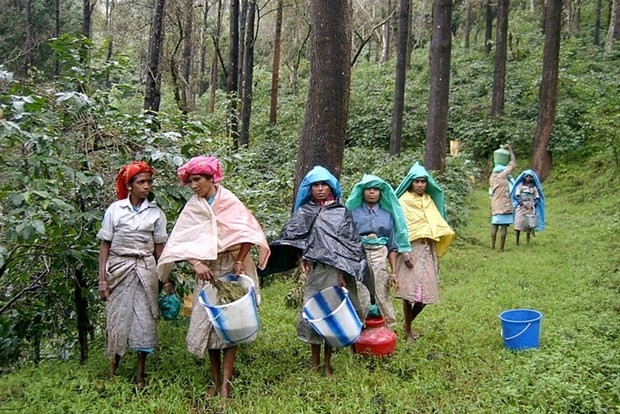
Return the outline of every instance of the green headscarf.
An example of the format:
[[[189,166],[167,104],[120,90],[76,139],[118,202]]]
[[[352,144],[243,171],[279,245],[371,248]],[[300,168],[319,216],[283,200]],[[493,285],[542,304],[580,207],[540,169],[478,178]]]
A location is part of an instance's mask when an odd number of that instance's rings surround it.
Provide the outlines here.
[[[395,228],[394,233],[395,242],[399,252],[407,252],[411,251],[411,246],[408,237],[408,231],[402,209],[392,187],[386,182],[380,178],[374,175],[364,174],[363,179],[354,186],[350,195],[346,202],[347,209],[352,210],[362,205],[364,201],[364,190],[368,188],[378,188],[381,192],[381,196],[379,200],[379,206],[389,212],[392,216]]]
[[[432,177],[425,168],[416,161],[398,187],[395,192],[397,197],[399,197],[411,187],[411,183],[417,178],[421,177],[425,177],[427,181],[427,185],[425,191],[432,199],[435,205],[444,219],[447,220],[444,202],[444,195],[443,191],[436,181]]]

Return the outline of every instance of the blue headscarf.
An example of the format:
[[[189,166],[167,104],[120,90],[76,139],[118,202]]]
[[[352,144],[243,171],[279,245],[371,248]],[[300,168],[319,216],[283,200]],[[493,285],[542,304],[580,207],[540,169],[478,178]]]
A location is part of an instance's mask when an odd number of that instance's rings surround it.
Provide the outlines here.
[[[425,177],[427,181],[427,185],[425,191],[432,199],[434,203],[444,220],[447,220],[444,202],[444,194],[442,189],[425,168],[417,162],[412,166],[407,175],[400,184],[396,190],[396,196],[399,197],[407,191],[411,187],[411,183],[417,178],[421,177]]]
[[[534,171],[529,169],[522,172],[517,178],[510,192],[510,196],[514,207],[517,208],[518,206],[518,201],[515,196],[516,190],[520,184],[524,182],[526,176],[529,175],[533,178],[533,181],[537,189],[539,197],[539,201],[535,208],[536,214],[538,217],[536,231],[542,231],[545,226],[545,199],[541,184],[539,179]]]
[[[408,237],[408,232],[405,218],[395,193],[391,185],[375,175],[364,174],[362,180],[355,185],[346,203],[346,207],[351,210],[361,206],[364,200],[364,190],[368,188],[378,188],[381,192],[381,196],[379,200],[379,206],[390,213],[393,219],[394,225],[394,238],[399,252],[406,252],[411,251],[411,246]]]
[[[342,194],[341,187],[335,176],[330,173],[327,169],[321,166],[316,166],[308,172],[301,182],[298,190],[294,208],[294,211],[310,200],[311,196],[311,185],[318,182],[324,182],[329,186],[334,197],[339,198]]]

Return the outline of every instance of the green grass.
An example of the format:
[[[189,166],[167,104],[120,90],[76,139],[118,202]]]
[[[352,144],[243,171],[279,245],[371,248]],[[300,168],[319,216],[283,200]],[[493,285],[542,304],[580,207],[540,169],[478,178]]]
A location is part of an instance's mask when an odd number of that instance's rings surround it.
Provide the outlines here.
[[[310,349],[295,339],[295,314],[283,305],[290,283],[278,281],[262,289],[261,331],[257,342],[239,349],[232,400],[222,409],[218,400],[203,397],[210,378],[208,363],[200,364],[184,349],[187,320],[159,323],[160,344],[156,354],[147,361],[148,389],[140,394],[131,383],[136,359],[132,354],[123,361],[117,379],[107,381],[102,338],[92,344],[92,355],[87,364],[50,360],[35,366],[25,366],[0,377],[0,412],[39,413],[131,412],[142,413],[471,413],[577,413],[620,412],[620,258],[617,233],[620,228],[616,194],[611,190],[598,195],[595,185],[585,186],[579,172],[557,169],[566,176],[561,181],[551,180],[545,185],[548,209],[548,228],[536,236],[530,245],[515,246],[514,235],[510,231],[505,254],[489,250],[489,200],[483,185],[475,190],[471,222],[467,228],[459,230],[458,239],[441,262],[441,303],[426,308],[416,323],[423,337],[411,346],[404,343],[400,325],[397,351],[392,357],[383,359],[360,357],[342,349],[334,355],[335,376],[331,380],[309,373]],[[532,308],[543,312],[540,349],[516,354],[503,348],[498,313],[511,308]],[[614,179],[606,187],[617,188]],[[401,321],[400,302],[395,301]]]

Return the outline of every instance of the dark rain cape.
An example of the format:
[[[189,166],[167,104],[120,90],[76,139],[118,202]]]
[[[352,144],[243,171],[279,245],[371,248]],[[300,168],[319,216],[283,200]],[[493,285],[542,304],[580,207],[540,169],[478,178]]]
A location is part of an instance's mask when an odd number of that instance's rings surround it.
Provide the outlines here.
[[[373,295],[370,273],[361,240],[353,222],[351,213],[346,209],[341,200],[337,200],[328,206],[319,206],[312,201],[307,202],[299,207],[292,215],[285,225],[279,238],[270,243],[271,255],[265,269],[258,273],[263,276],[290,270],[297,266],[300,258],[325,264],[331,266],[365,284]]]

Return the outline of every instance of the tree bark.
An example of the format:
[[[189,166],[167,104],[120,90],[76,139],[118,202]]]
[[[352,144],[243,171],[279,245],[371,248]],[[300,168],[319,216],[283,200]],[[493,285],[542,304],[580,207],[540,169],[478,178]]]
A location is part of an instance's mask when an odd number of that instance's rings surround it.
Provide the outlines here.
[[[498,117],[504,114],[505,92],[505,80],[506,70],[507,48],[508,19],[509,9],[509,0],[498,0],[497,7],[497,22],[496,35],[495,56],[493,82],[491,117]]]
[[[24,51],[24,66],[23,70],[25,78],[29,77],[29,73],[33,62],[34,32],[32,16],[32,7],[31,0],[26,0],[24,7],[25,21],[25,28]]]
[[[397,50],[397,59],[395,81],[394,104],[392,115],[391,131],[390,146],[389,151],[390,155],[396,155],[401,152],[402,122],[403,122],[404,102],[407,64],[408,43],[409,35],[409,0],[400,0],[399,5],[398,33]]]
[[[485,43],[484,41],[485,47],[485,54],[488,55],[492,48],[492,43],[491,38],[492,40],[493,18],[493,8],[489,0],[486,1],[485,8]]]
[[[83,12],[82,29],[82,33],[85,37],[90,38],[91,36],[92,9],[91,0],[83,0]]]
[[[210,87],[209,109],[208,108],[209,113],[214,113],[215,107],[216,92],[218,87],[219,63],[219,45],[221,33],[222,5],[222,0],[218,0],[217,5],[217,9],[216,26],[214,38],[214,48],[216,52],[213,57],[212,61],[212,65],[210,73]]]
[[[300,182],[308,171],[316,165],[322,165],[333,173],[336,177],[340,177],[344,150],[349,104],[351,69],[351,27],[348,0],[314,0],[309,3],[311,20],[311,50],[310,77],[305,117],[300,138],[299,152],[296,166],[295,195]]]
[[[60,20],[60,0],[55,0],[54,4],[55,28],[54,35],[57,40],[60,36],[60,31],[61,27]],[[60,62],[58,58],[54,58],[54,75],[57,80],[60,75]]]
[[[209,6],[209,2],[205,1],[203,13],[203,17],[202,24],[200,31],[200,54],[199,75],[200,79],[198,91],[200,97],[202,97],[207,90],[208,85],[205,80],[206,70],[207,44],[207,40],[208,18],[210,8]]]
[[[381,62],[383,63],[388,61],[390,56],[391,24],[391,19],[388,19],[385,23],[383,30],[383,46],[382,51]],[[384,17],[390,16],[391,12],[391,0],[387,0],[387,4],[385,13]]]
[[[611,5],[611,9],[609,22],[609,26],[605,42],[605,50],[608,54],[611,52],[615,43],[620,37],[620,0],[612,0]]]
[[[237,94],[239,102],[239,111],[242,112],[243,92],[243,82],[244,76],[243,72],[244,68],[244,62],[246,30],[246,24],[249,2],[248,0],[241,0],[241,6],[239,14],[239,26],[238,30],[239,36],[239,45],[238,49],[239,53],[238,62],[238,75],[237,88],[238,86]]]
[[[445,168],[447,133],[447,127],[449,102],[450,66],[451,43],[452,31],[451,33],[452,0],[434,0],[433,9],[433,26],[430,53],[430,88],[428,110],[425,159],[424,164],[427,169],[443,172]]]
[[[277,7],[275,32],[274,45],[274,52],[272,74],[270,109],[270,125],[276,125],[277,121],[278,98],[279,80],[279,76],[281,53],[281,45],[282,41],[281,39],[282,29],[283,7],[283,0],[278,0]]]
[[[256,5],[255,0],[249,0],[248,5],[246,21],[246,27],[243,76],[243,99],[241,117],[241,131],[239,139],[239,146],[248,148],[249,144],[249,134],[251,117],[253,81],[254,43],[254,29]]]
[[[594,35],[593,43],[596,45],[600,45],[601,20],[601,18],[602,0],[596,0],[595,20]]]
[[[558,76],[561,24],[562,0],[547,0],[547,6],[545,28],[545,36],[543,54],[542,80],[540,90],[540,100],[537,127],[532,150],[532,168],[537,174],[542,182],[550,175],[552,167],[552,158],[549,149],[550,138],[554,127],[557,98]]]
[[[233,141],[233,149],[239,149],[238,118],[238,85],[239,63],[239,5],[238,0],[230,0],[229,19],[229,67],[227,81],[227,90],[229,102],[229,135]]]
[[[143,109],[149,113],[153,114],[159,111],[161,96],[161,74],[160,70],[161,48],[163,43],[164,35],[163,20],[165,4],[165,0],[154,0],[153,14],[153,18],[150,30],[147,64],[147,74],[145,90],[144,106]]]
[[[192,112],[195,106],[194,93],[192,86],[192,64],[193,46],[192,42],[193,28],[193,0],[186,0],[185,5],[185,22],[183,26],[183,56],[182,63],[183,67],[182,73],[181,86],[180,90],[182,94],[184,113]]]
[[[465,23],[464,44],[464,48],[469,50],[470,44],[471,21],[472,8],[471,1],[473,0],[467,0],[466,3]]]

